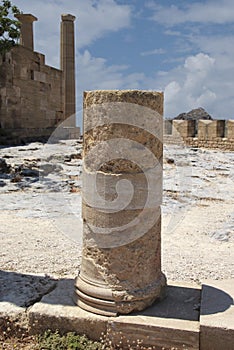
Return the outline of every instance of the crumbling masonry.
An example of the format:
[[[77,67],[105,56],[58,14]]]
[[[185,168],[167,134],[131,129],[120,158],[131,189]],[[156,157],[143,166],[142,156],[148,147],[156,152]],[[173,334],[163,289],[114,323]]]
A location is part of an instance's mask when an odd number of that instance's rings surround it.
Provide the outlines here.
[[[201,147],[225,150],[234,151],[234,120],[201,120],[195,121],[197,120],[164,120],[164,142],[170,144],[184,144],[188,146],[195,147]]]
[[[71,15],[62,15],[61,30],[61,69],[56,69],[45,64],[45,55],[34,51],[33,26],[33,22],[38,19],[30,14],[21,14],[17,16],[21,24],[21,32],[20,45],[14,48],[4,55],[0,57],[0,141],[2,144],[7,143],[17,143],[22,141],[39,140],[46,140],[60,123],[69,118],[66,127],[72,127],[76,132],[77,137],[79,134],[79,128],[75,128],[75,114],[76,110],[75,101],[75,63],[74,40],[74,23],[75,17]]]

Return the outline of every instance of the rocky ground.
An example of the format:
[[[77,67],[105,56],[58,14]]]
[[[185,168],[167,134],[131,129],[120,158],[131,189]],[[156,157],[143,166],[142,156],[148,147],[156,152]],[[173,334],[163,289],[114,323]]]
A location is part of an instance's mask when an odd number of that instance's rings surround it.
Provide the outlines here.
[[[3,349],[39,349],[35,339],[27,334],[27,311],[46,294],[53,290],[57,284],[57,278],[64,278],[72,284],[80,265],[82,241],[81,206],[82,145],[80,141],[71,140],[52,144],[32,143],[25,146],[0,148],[0,240],[0,344]],[[203,282],[207,279],[227,279],[234,278],[234,203],[233,195],[234,165],[234,153],[165,145],[164,154],[164,191],[162,224],[162,268],[169,280]]]
[[[40,273],[56,277],[75,277],[79,268],[82,242],[81,213],[81,198],[80,194],[82,169],[81,142],[72,140],[53,144],[32,143],[25,146],[0,148],[0,243],[1,279],[6,271],[10,272],[31,274]],[[162,259],[163,269],[169,279],[174,280],[200,281],[206,279],[223,279],[234,278],[234,201],[233,197],[234,183],[234,153],[214,150],[196,149],[172,145],[164,149],[164,190],[162,244]]]

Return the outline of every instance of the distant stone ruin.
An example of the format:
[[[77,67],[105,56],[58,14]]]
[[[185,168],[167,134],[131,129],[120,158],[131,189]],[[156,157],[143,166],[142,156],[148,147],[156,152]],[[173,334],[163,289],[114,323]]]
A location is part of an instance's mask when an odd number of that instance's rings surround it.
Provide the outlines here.
[[[39,140],[47,140],[60,123],[63,122],[66,129],[66,133],[71,132],[74,136],[79,136],[79,128],[76,128],[75,115],[76,111],[75,98],[75,64],[74,41],[74,23],[75,17],[71,15],[62,15],[61,30],[61,69],[56,69],[45,64],[45,55],[34,51],[33,22],[38,19],[30,14],[20,14],[16,16],[21,23],[21,34],[20,45],[12,49],[4,55],[0,57],[0,144],[15,144],[23,142]]]
[[[182,143],[194,147],[199,147],[214,148],[225,150],[234,150],[234,120],[202,120],[204,119],[196,120],[183,120],[176,119],[172,120],[164,120],[164,142],[171,144],[177,144]]]

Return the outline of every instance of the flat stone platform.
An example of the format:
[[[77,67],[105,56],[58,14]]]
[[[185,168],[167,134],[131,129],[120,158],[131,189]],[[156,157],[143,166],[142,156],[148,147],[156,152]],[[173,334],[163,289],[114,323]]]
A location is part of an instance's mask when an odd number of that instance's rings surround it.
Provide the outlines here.
[[[168,282],[167,295],[163,301],[154,304],[145,311],[124,316],[108,317],[92,314],[81,309],[73,304],[72,297],[74,290],[74,279],[53,280],[46,276],[18,274],[13,272],[4,272],[0,271],[0,328],[2,328],[7,320],[12,330],[27,329],[32,335],[48,329],[64,332],[73,331],[81,334],[85,334],[96,341],[103,337],[112,344],[113,349],[145,349],[149,348],[157,350],[161,349],[188,350],[218,350],[222,349],[229,350],[234,350],[234,308],[233,304],[234,288],[234,280],[218,281],[206,281],[200,286],[193,284],[174,282]]]

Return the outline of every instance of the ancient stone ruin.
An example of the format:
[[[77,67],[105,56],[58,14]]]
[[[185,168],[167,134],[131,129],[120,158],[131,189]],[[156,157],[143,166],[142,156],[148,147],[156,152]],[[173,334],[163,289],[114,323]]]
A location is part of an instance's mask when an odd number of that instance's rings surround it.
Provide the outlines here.
[[[63,125],[67,127],[67,133],[72,132],[76,137],[79,136],[79,128],[76,128],[75,117],[76,108],[75,101],[75,62],[74,39],[74,23],[75,17],[71,15],[62,15],[61,30],[61,69],[56,69],[45,64],[45,55],[34,51],[33,22],[38,19],[30,14],[21,14],[17,16],[21,24],[21,34],[20,45],[12,49],[7,53],[0,57],[0,139],[1,143],[18,143],[23,141],[42,140],[46,140],[61,122],[67,121]]]
[[[216,148],[226,150],[234,150],[234,120],[205,120],[201,119],[197,120],[193,119],[185,120],[173,119],[175,120],[164,120],[164,142],[170,144],[178,144],[183,143],[186,145],[193,147],[197,147]]]
[[[58,193],[57,183],[69,184],[64,176],[70,177],[71,160],[79,160],[73,167],[81,166],[81,151],[68,155],[65,150],[74,152],[73,148],[64,148],[65,142],[59,143],[60,151],[55,153],[53,144],[50,152],[43,155],[45,163],[38,169],[19,166],[16,175],[38,177],[40,170],[46,177],[53,173],[55,182],[45,181],[43,189],[30,180],[31,195],[36,188],[35,196],[14,193],[16,184],[3,196],[4,210],[12,210],[7,216],[3,211],[2,230],[4,264],[0,276],[3,281],[0,300],[0,328],[16,336],[39,334],[49,330],[63,333],[74,332],[98,341],[112,349],[154,349],[233,350],[234,328],[234,311],[233,306],[234,284],[230,274],[232,268],[231,243],[224,241],[225,246],[208,243],[215,232],[222,238],[224,233],[231,237],[233,225],[231,187],[232,162],[229,153],[177,148],[174,158],[164,158],[164,168],[172,181],[165,191],[170,194],[169,214],[172,225],[176,225],[176,216],[171,215],[175,203],[177,207],[183,203],[190,215],[175,230],[174,235],[166,236],[164,230],[164,269],[173,280],[167,282],[166,298],[160,300],[164,294],[166,279],[161,270],[161,223],[163,122],[163,94],[156,91],[94,91],[84,93],[84,102],[83,213],[83,250],[81,271],[74,284],[73,277],[80,258],[80,250],[74,250],[74,241],[68,245],[64,230],[60,236],[42,215],[41,224],[34,212],[41,214],[41,204],[36,197],[39,193],[48,194],[47,190],[53,188],[51,194],[53,209],[59,219],[59,230],[62,220],[68,231],[74,231],[77,236],[81,233],[79,224],[66,209],[66,198],[76,195],[66,192]],[[30,149],[31,145],[24,147],[9,147],[12,153],[1,152],[3,156],[0,165],[3,175],[0,186],[9,186],[10,180],[8,176],[17,159],[11,156],[15,153],[21,154],[22,149],[29,150],[25,159],[28,164],[41,161],[42,148]],[[186,175],[181,177],[182,189],[180,197],[175,201],[175,185],[178,180],[177,173],[179,166]],[[188,152],[192,152],[191,165],[196,167],[191,175],[185,169],[189,168]],[[226,226],[218,226],[210,224],[216,215]],[[217,132],[219,123],[207,122],[213,132]],[[186,133],[192,131],[185,122],[180,128]],[[193,184],[191,177],[195,177],[194,195],[188,194]],[[30,217],[17,219],[31,208]],[[22,267],[27,267],[32,274],[19,272]],[[13,261],[17,269],[8,268],[8,261]],[[56,271],[60,275],[62,268],[62,275],[57,279],[52,276]],[[68,195],[60,201],[57,194]],[[73,147],[82,142],[73,140]],[[31,252],[22,259],[27,249]],[[36,253],[43,250],[44,257]],[[41,271],[52,273],[41,275]],[[68,162],[65,169],[61,164]],[[199,132],[204,136],[204,128]],[[20,193],[24,187],[18,186]],[[199,220],[204,221],[199,228]],[[55,154],[56,164],[52,161]],[[59,265],[55,270],[54,262]],[[214,276],[215,280],[206,279]],[[175,280],[179,276],[184,278]]]
[[[81,308],[98,314],[107,315],[126,314],[133,311],[142,310],[153,303],[157,299],[162,297],[166,280],[164,275],[161,271],[161,214],[162,186],[162,166],[163,146],[162,142],[163,120],[163,94],[158,92],[125,90],[127,91],[102,91],[84,92],[84,149],[83,178],[83,242],[82,265],[80,273],[76,281],[75,300]]]

